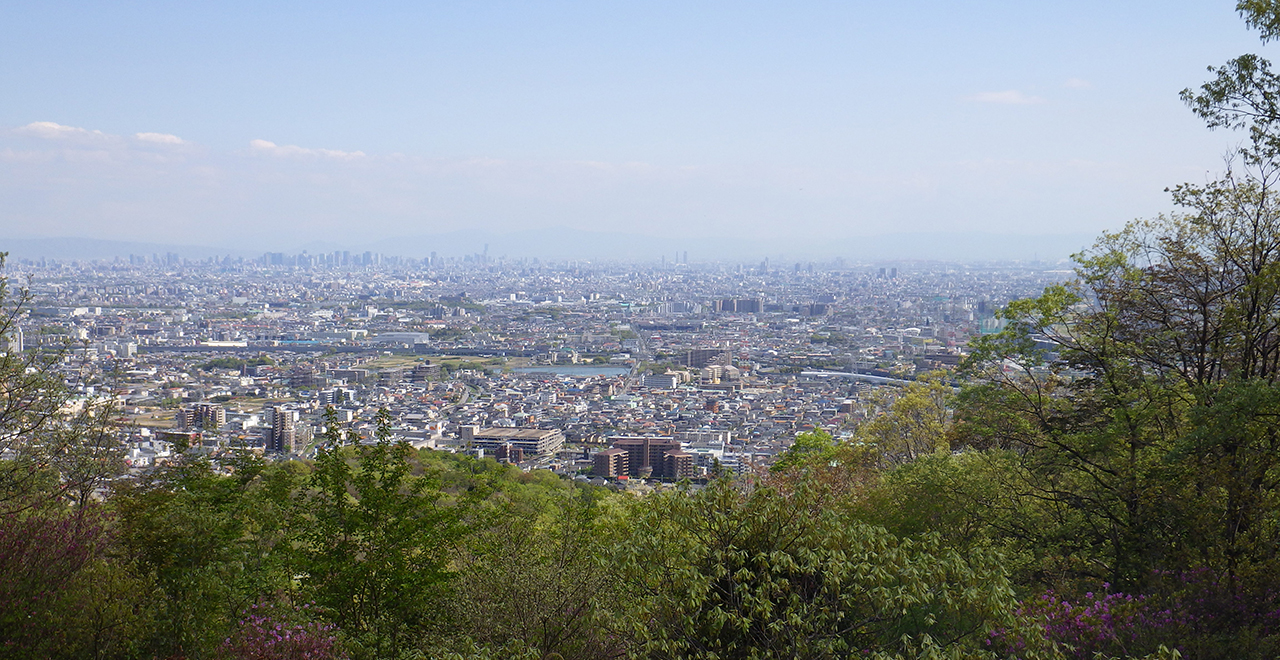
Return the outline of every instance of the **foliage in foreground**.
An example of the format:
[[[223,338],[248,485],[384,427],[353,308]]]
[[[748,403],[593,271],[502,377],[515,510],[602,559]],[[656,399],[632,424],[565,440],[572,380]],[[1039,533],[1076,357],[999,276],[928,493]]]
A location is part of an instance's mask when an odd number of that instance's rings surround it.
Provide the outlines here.
[[[627,614],[646,658],[770,658],[784,648],[790,658],[834,658],[860,654],[878,657],[912,657],[963,652],[968,657],[986,656],[983,643],[992,630],[1015,625],[1013,590],[994,555],[987,552],[960,553],[942,547],[935,536],[906,540],[856,520],[835,501],[805,487],[788,494],[767,486],[742,492],[727,481],[716,481],[698,493],[672,492],[656,496],[642,509],[632,541],[620,548],[617,563],[625,572],[636,610]]]

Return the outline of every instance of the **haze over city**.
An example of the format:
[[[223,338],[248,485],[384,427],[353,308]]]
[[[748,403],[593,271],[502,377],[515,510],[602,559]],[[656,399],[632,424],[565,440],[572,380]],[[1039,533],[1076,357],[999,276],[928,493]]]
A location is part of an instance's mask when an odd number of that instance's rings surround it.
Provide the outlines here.
[[[1262,48],[1226,3],[895,3],[876,7],[866,3],[380,3],[356,7],[335,3],[176,5],[145,3],[14,3],[0,11],[0,200],[0,239],[75,237],[253,251],[345,248],[418,251],[454,240],[461,255],[489,244],[512,256],[644,257],[693,248],[701,258],[717,258],[715,245],[735,254],[764,256],[765,249],[836,257],[859,246],[896,245],[891,256],[954,257],[1006,235],[1032,237],[981,257],[1061,257],[1085,245],[1096,232],[1171,209],[1165,187],[1211,178],[1240,135],[1206,131],[1176,95],[1208,78],[1204,66]]]

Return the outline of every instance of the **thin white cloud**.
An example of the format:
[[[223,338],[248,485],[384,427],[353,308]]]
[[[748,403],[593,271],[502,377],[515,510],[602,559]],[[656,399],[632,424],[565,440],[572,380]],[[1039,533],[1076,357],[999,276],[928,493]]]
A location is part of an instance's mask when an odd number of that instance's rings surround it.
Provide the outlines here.
[[[314,149],[301,147],[294,145],[278,145],[267,140],[255,139],[250,142],[250,147],[256,152],[282,157],[295,156],[320,156],[332,158],[346,159],[361,158],[367,155],[361,151],[348,152],[344,151],[327,149]]]
[[[160,144],[177,145],[183,144],[186,142],[176,135],[150,132],[143,132],[134,134],[134,138],[141,141]]]
[[[94,130],[92,131],[82,128],[63,125],[52,122],[45,122],[34,122],[16,129],[17,132],[36,136],[47,139],[59,139],[79,137],[107,137],[100,131]]]
[[[967,97],[967,100],[974,102],[1013,105],[1023,105],[1042,104],[1047,102],[1044,98],[1025,94],[1023,92],[1015,90],[1006,90],[1008,91],[990,92],[983,92]]]
[[[1092,87],[1092,83],[1087,80],[1079,78],[1070,78],[1063,83],[1063,87],[1075,89],[1086,89]]]

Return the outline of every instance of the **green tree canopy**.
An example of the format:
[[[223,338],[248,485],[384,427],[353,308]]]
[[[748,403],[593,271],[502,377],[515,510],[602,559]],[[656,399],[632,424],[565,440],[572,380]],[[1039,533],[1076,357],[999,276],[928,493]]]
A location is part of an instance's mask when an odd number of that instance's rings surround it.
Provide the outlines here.
[[[788,493],[765,487],[745,491],[722,479],[695,493],[677,491],[655,496],[636,508],[636,528],[616,559],[632,589],[630,617],[643,658],[839,658],[861,653],[871,657],[990,657],[984,652],[987,635],[996,628],[1015,626],[1013,592],[994,554],[975,549],[963,555],[943,548],[933,535],[910,541],[861,523],[813,489],[802,488]],[[1033,649],[1023,657],[1038,657]]]

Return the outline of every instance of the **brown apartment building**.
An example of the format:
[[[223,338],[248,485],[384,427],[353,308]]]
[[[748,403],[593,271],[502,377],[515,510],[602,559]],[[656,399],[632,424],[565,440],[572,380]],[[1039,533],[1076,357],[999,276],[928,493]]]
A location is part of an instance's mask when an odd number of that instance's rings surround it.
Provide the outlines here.
[[[595,454],[593,471],[597,476],[614,477],[626,474],[631,476],[664,479],[692,478],[694,474],[694,456],[682,450],[680,442],[671,437],[649,436],[617,436],[610,439],[612,448]]]

